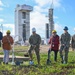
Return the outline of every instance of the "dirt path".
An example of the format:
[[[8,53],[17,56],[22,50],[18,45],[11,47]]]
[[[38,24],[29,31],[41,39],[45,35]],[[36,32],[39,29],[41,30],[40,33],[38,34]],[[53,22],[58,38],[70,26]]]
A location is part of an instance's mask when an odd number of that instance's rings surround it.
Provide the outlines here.
[[[49,45],[41,45],[40,48],[40,52],[43,53],[47,53],[49,48]]]

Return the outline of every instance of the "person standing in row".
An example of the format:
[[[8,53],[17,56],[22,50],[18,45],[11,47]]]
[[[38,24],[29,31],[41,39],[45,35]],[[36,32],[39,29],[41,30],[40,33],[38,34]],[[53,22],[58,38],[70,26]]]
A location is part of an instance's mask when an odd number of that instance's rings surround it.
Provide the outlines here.
[[[7,30],[6,34],[7,35],[3,37],[2,40],[2,45],[4,53],[3,63],[6,64],[8,64],[9,60],[9,53],[12,48],[11,45],[13,45],[14,40],[13,39],[10,35],[11,31],[10,33],[10,30]]]
[[[1,48],[2,38],[3,38],[3,34],[0,30],[0,46]]]
[[[29,39],[30,47],[29,52],[30,60],[32,61],[33,60],[32,53],[33,49],[34,49],[37,57],[37,61],[39,65],[40,63],[40,53],[39,55],[40,49],[39,50],[40,46],[41,40],[40,34],[39,36],[36,32],[36,29],[34,28],[32,28],[32,34]]]
[[[63,30],[64,30],[64,32],[61,36],[60,40],[61,44],[60,49],[60,56],[62,60],[61,62],[65,64],[67,64],[68,60],[68,55],[70,44],[71,37],[69,33],[68,32],[68,27],[66,25]]]
[[[57,55],[59,48],[59,36],[57,34],[56,30],[53,30],[52,32],[52,36],[51,36],[49,41],[50,47],[48,51],[48,55],[47,64],[49,64],[51,62],[50,57],[51,51],[54,51],[54,61],[57,62]]]
[[[72,37],[71,43],[72,51],[74,51],[75,49],[75,33]]]

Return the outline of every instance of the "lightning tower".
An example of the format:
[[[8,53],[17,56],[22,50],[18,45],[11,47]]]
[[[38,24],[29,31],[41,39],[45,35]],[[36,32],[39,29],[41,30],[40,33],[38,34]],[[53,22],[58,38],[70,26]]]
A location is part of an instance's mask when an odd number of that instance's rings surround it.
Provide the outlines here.
[[[52,34],[52,30],[54,30],[54,26],[53,15],[53,0],[52,1],[49,11],[49,38]]]
[[[52,34],[52,30],[54,30],[54,26],[53,15],[53,0],[52,1],[49,11],[48,15],[49,21],[49,23],[46,23],[46,44],[48,44],[48,41],[50,37]]]

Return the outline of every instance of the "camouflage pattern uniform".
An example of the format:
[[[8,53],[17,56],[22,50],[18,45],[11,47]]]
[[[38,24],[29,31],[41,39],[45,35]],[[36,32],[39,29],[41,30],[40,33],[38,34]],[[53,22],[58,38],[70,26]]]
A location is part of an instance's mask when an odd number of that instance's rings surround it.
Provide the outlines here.
[[[72,38],[71,42],[71,46],[74,51],[75,47],[75,35],[73,35]]]
[[[32,50],[34,49],[37,57],[38,65],[40,63],[40,59],[39,50],[40,52],[39,46],[40,48],[41,39],[40,35],[37,34],[31,35],[29,39],[29,42],[31,46],[30,47],[29,51],[29,55],[31,58],[32,61]]]
[[[64,54],[64,60],[66,64],[68,61],[68,54],[69,50],[70,42],[71,37],[69,33],[67,32],[68,33],[63,33],[61,36],[60,40],[61,44],[60,49],[60,55],[62,59],[62,64],[63,62],[63,52]]]

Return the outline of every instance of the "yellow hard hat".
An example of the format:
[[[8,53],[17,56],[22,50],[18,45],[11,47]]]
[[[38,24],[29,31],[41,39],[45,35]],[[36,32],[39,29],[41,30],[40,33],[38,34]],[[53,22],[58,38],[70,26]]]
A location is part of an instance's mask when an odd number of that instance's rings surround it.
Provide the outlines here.
[[[8,31],[6,33],[10,34],[11,33],[10,30],[6,30]]]
[[[53,30],[52,33],[56,33],[56,30]]]

